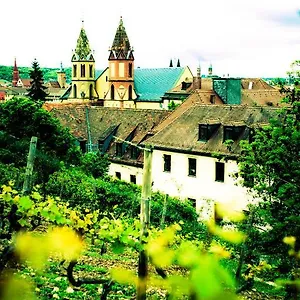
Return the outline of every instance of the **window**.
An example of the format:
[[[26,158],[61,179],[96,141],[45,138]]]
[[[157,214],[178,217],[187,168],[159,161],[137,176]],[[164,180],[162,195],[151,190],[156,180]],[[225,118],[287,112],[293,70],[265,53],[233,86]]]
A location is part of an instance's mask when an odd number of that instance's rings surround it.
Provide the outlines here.
[[[220,162],[216,162],[215,165],[215,181],[222,182],[224,182],[224,163]]]
[[[106,82],[108,82],[108,76],[106,76]]]
[[[191,206],[196,209],[196,199],[192,198],[188,198],[188,201]]]
[[[90,84],[89,91],[89,98],[90,100],[93,99],[93,86],[94,85]]]
[[[217,130],[219,128],[220,124],[199,124],[199,133],[198,140],[201,141],[207,142]]]
[[[134,184],[136,184],[136,175],[130,175],[130,182]]]
[[[85,77],[85,65],[83,64],[81,64],[81,77]]]
[[[114,99],[115,95],[115,91],[114,86],[113,84],[111,87],[111,99]]]
[[[224,126],[224,137],[223,141],[230,140],[237,141],[244,130],[246,128],[243,126]]]
[[[93,77],[93,65],[89,65],[89,77]]]
[[[76,98],[77,98],[77,87],[75,83],[73,86],[73,97]]]
[[[119,172],[115,172],[115,177],[119,179],[120,181],[121,179],[121,173]]]
[[[123,144],[121,143],[116,143],[116,156],[121,157],[123,154]]]
[[[130,151],[131,159],[137,159],[140,153],[140,151],[137,147],[133,146],[132,145]]]
[[[191,176],[196,176],[196,159],[192,158],[188,158],[188,175]]]
[[[164,171],[167,172],[171,172],[171,155],[169,155],[165,154],[164,157]]]
[[[128,70],[128,76],[131,77],[132,77],[132,63],[129,63]]]
[[[210,95],[210,102],[211,104],[215,104],[215,95]]]
[[[132,100],[132,87],[133,86],[129,85],[129,89],[128,94],[129,94],[128,99],[131,100]]]
[[[76,77],[77,75],[77,65],[73,65],[73,77]]]

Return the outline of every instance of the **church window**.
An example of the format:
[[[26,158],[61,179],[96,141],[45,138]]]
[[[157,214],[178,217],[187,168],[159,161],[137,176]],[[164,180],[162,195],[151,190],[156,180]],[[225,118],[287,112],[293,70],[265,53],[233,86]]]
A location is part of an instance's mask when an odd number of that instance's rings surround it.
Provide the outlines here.
[[[93,65],[90,65],[89,68],[89,77],[93,77]]]
[[[76,77],[77,75],[77,65],[73,65],[73,77]]]
[[[83,64],[81,64],[81,77],[85,77],[85,65]]]
[[[115,172],[116,179],[117,177],[120,181],[121,179],[121,173],[119,172]]]
[[[132,77],[132,63],[129,63],[128,76],[131,77]]]
[[[132,98],[132,87],[133,86],[129,85],[129,89],[128,94],[129,94],[128,99],[131,100]]]
[[[89,91],[89,98],[90,100],[93,99],[93,86],[94,85],[90,84]]]
[[[77,98],[77,87],[75,83],[73,86],[73,97],[76,98]]]
[[[112,85],[111,88],[111,99],[114,99],[115,97],[115,92],[114,85]]]

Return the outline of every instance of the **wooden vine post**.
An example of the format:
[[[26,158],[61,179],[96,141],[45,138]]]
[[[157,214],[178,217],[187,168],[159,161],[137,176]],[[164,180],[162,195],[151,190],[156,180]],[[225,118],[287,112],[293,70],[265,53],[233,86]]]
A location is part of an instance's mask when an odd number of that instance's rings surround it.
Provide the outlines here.
[[[37,139],[38,138],[33,136],[31,138],[28,156],[27,159],[27,164],[26,168],[25,177],[23,185],[22,194],[25,195],[30,193],[32,186],[32,182],[33,172],[34,162],[36,154]]]
[[[152,156],[153,150],[151,146],[146,146],[144,150],[144,158],[143,177],[142,190],[140,210],[141,232],[140,238],[142,247],[144,243],[144,239],[148,234],[148,230],[150,222],[150,203],[152,184]],[[143,249],[141,249],[139,254],[138,273],[138,277],[137,296],[137,300],[145,300],[146,298],[147,281],[148,271],[148,259],[146,251]]]

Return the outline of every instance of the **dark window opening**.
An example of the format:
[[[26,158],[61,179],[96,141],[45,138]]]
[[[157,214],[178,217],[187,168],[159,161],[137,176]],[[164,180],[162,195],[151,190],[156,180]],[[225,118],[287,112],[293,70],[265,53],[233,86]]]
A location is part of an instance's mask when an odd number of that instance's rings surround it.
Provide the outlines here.
[[[114,99],[115,97],[115,92],[114,85],[112,85],[111,88],[111,99]]]
[[[89,67],[89,77],[93,77],[93,67],[91,64]]]
[[[196,209],[196,199],[192,198],[188,198],[188,200],[191,206]]]
[[[129,85],[129,93],[128,91],[129,95],[128,97],[130,101],[132,98],[132,87],[133,86]]]
[[[81,64],[81,77],[85,77],[85,65],[83,64]]]
[[[89,91],[89,98],[90,100],[93,99],[93,86],[94,85],[90,84]]]
[[[210,95],[210,102],[211,104],[215,104],[215,95]]]
[[[128,74],[129,77],[132,77],[132,63],[129,63]]]
[[[73,77],[76,77],[77,75],[77,65],[73,65]]]
[[[86,141],[79,141],[81,151],[84,153],[86,152]]]
[[[73,97],[76,98],[77,98],[77,87],[75,83],[73,86]]]
[[[224,169],[225,164],[221,162],[216,162],[215,165],[215,181],[224,182],[224,173],[225,167]]]
[[[220,124],[199,124],[199,133],[198,140],[201,141],[207,142],[212,136],[216,131],[219,128]]]
[[[246,128],[243,126],[224,126],[224,137],[223,141],[230,140],[237,141],[244,130]]]
[[[189,158],[188,161],[188,175],[191,176],[196,176],[196,159],[192,158]]]
[[[164,171],[167,172],[171,172],[171,155],[169,155],[165,154],[164,157]]]
[[[130,152],[131,158],[132,159],[137,159],[140,153],[140,151],[137,147],[131,146]]]
[[[108,76],[106,76],[106,82],[108,82]]]
[[[119,172],[115,172],[115,177],[119,179],[120,181],[121,179],[121,173]]]
[[[123,144],[121,143],[116,143],[116,156],[121,157],[123,154]]]
[[[136,175],[130,175],[130,182],[134,184],[136,184]]]

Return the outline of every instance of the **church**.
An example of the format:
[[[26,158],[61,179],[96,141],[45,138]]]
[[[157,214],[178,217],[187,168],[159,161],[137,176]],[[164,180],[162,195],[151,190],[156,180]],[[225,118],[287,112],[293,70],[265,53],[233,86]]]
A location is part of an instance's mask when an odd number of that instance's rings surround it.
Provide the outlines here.
[[[105,70],[97,71],[95,65],[95,59],[84,27],[82,26],[76,46],[72,56],[72,83],[62,98],[65,102],[97,102],[98,105],[106,107],[146,109],[158,109],[167,108],[168,101],[163,100],[164,94],[185,82],[187,84],[192,83],[193,77],[191,70],[187,67],[183,67],[155,68],[134,68],[134,52],[125,29],[122,17],[121,16],[112,45],[109,49],[108,66]]]

